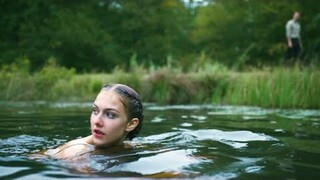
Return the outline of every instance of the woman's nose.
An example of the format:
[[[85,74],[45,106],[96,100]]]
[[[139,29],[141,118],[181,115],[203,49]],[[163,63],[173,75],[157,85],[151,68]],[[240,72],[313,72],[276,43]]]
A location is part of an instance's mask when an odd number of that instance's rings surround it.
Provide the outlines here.
[[[103,126],[103,123],[102,116],[99,112],[99,114],[93,116],[93,121],[95,125],[99,127]]]

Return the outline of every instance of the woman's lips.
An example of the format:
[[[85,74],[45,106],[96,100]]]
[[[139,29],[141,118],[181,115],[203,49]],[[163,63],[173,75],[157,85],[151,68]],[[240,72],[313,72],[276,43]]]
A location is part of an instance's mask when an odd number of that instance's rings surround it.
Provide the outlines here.
[[[101,138],[106,134],[101,131],[97,129],[93,129],[95,130],[92,132],[94,132],[94,136],[97,138]]]

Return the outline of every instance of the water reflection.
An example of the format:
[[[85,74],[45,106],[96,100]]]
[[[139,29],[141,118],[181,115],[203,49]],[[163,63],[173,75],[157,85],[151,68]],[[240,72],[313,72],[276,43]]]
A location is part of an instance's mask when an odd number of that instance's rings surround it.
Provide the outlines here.
[[[276,139],[263,134],[258,134],[247,131],[234,131],[228,132],[212,129],[207,130],[183,130],[144,137],[135,139],[132,143],[136,144],[134,148],[110,149],[103,151],[99,150],[83,155],[75,160],[69,161],[63,161],[59,163],[55,161],[47,163],[49,157],[39,156],[33,156],[33,159],[37,159],[41,162],[51,165],[74,169],[80,172],[88,172],[92,173],[96,172],[109,174],[123,172],[122,175],[131,176],[133,172],[135,176],[140,175],[152,175],[162,173],[170,173],[176,177],[194,176],[200,173],[192,169],[195,166],[199,167],[202,164],[213,164],[215,160],[219,155],[213,156],[208,155],[203,156],[201,152],[202,148],[208,148],[208,145],[203,145],[200,141],[214,141],[228,145],[234,148],[242,148],[247,147],[247,142],[252,141],[276,141]],[[48,138],[25,135],[18,136],[6,139],[0,141],[0,145],[5,148],[1,149],[0,153],[6,155],[7,157],[11,155],[25,158],[30,156],[30,152],[35,153],[45,144],[50,147],[54,144],[62,144],[61,140],[55,138],[48,142]],[[236,164],[232,163],[230,166],[247,164],[243,166],[251,165],[254,159],[255,162],[261,159],[257,158],[249,160],[242,158],[235,158]],[[220,147],[215,144],[214,147]]]
[[[266,134],[261,134],[253,133],[249,131],[232,131],[228,132],[214,129],[200,130],[192,130],[180,129],[180,132],[175,132],[165,133],[157,135],[154,135],[139,139],[139,142],[147,143],[151,144],[156,143],[176,144],[197,142],[206,140],[217,141],[231,146],[234,148],[241,148],[247,146],[246,142],[253,141],[277,141],[277,139],[270,136],[264,135]]]
[[[233,179],[231,178],[256,179],[264,178],[269,179],[274,178],[278,179],[299,177],[302,171],[305,178],[319,176],[320,140],[320,110],[293,110],[265,109],[257,107],[235,106],[195,105],[187,106],[159,106],[152,104],[146,105],[146,119],[141,136],[133,140],[131,148],[124,147],[96,150],[84,155],[78,161],[62,161],[40,156],[30,158],[30,154],[39,154],[43,150],[52,148],[62,144],[71,139],[84,136],[89,133],[88,120],[91,103],[47,103],[43,102],[10,104],[0,103],[1,124],[0,147],[0,179],[9,179],[22,177],[36,179],[72,177],[78,178],[99,177],[187,177]]]
[[[198,164],[202,162],[208,162],[204,159],[192,155],[196,152],[196,149],[173,150],[169,149],[161,152],[157,152],[153,155],[145,153],[146,157],[141,157],[135,161],[126,163],[122,163],[117,166],[114,166],[106,170],[108,172],[117,172],[121,171],[128,172],[133,172],[138,173],[144,175],[148,175],[157,174],[163,172],[168,172],[183,173],[184,169],[192,165]]]

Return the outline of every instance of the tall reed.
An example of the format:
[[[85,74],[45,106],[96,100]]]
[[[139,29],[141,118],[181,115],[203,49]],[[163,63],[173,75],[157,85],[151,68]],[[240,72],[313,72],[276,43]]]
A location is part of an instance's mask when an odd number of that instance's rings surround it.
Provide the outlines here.
[[[232,83],[229,84],[224,101],[231,104],[241,104],[254,105],[268,107],[293,108],[320,108],[320,78],[320,72],[315,69],[309,68],[292,68],[288,69],[284,68],[275,68],[274,70],[268,71],[244,73],[238,73],[236,77],[233,78]]]

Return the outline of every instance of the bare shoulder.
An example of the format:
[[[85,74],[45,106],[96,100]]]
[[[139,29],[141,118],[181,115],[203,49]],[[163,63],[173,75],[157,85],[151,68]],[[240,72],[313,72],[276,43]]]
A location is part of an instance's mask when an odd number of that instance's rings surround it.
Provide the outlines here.
[[[45,154],[55,158],[63,159],[72,158],[76,156],[78,156],[89,151],[91,151],[94,149],[92,145],[90,143],[90,136],[87,137],[78,139],[77,139],[70,141],[63,145],[55,149],[51,149],[46,152]]]

